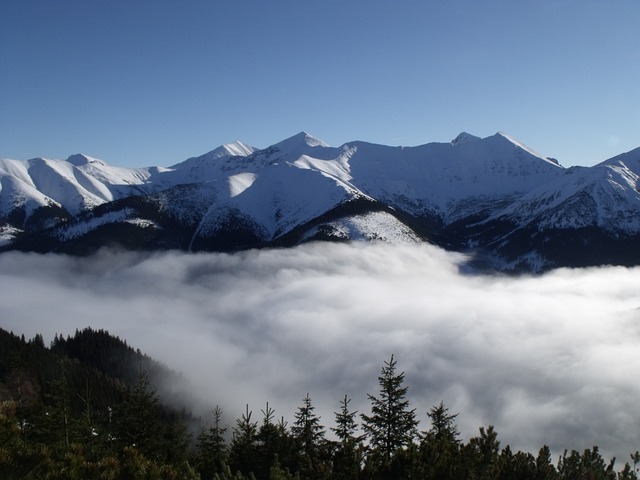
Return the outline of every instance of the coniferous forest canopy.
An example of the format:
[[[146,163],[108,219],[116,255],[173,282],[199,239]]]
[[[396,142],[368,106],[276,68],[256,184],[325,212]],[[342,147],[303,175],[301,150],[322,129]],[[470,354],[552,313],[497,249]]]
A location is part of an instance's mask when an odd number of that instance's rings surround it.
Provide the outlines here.
[[[352,409],[350,393],[336,399],[332,421],[319,417],[311,393],[301,393],[299,405],[288,422],[266,399],[263,407],[237,406],[242,415],[234,419],[215,404],[205,418],[196,418],[185,406],[189,396],[164,400],[153,386],[180,375],[105,331],[87,328],[67,337],[57,335],[48,347],[40,334],[28,340],[0,328],[0,478],[128,479],[405,479],[586,479],[637,479],[640,469],[640,453],[630,444],[628,459],[604,458],[597,446],[581,451],[566,449],[555,459],[547,444],[532,452],[516,451],[502,441],[493,425],[479,426],[476,436],[463,440],[456,425],[461,412],[452,412],[444,402],[429,407],[411,404],[406,396],[410,388],[396,356],[383,360],[377,377],[378,390],[366,393],[371,408],[361,413]],[[427,423],[419,421],[419,409],[425,410]]]

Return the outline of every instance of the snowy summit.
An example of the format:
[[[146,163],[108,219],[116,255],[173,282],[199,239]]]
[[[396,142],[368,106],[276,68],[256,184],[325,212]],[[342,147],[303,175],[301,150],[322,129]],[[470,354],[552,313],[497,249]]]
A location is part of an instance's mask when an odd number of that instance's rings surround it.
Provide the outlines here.
[[[341,240],[370,239],[397,242],[432,242],[450,249],[468,252],[481,264],[502,270],[541,270],[555,266],[611,263],[640,264],[637,243],[640,233],[638,178],[640,174],[640,148],[590,167],[565,168],[502,132],[482,139],[463,131],[449,143],[433,143],[412,147],[393,147],[356,141],[335,148],[303,131],[262,150],[236,141],[171,166],[131,169],[115,167],[87,155],[75,154],[66,159],[0,160],[0,238],[4,249],[86,252],[106,244],[119,244],[127,248],[176,248],[188,250],[232,250],[269,246],[287,246],[313,240]]]

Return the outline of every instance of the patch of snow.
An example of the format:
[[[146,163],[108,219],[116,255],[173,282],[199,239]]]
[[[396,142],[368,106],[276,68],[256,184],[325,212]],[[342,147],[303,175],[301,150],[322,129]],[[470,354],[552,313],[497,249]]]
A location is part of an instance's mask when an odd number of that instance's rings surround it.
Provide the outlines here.
[[[252,185],[257,177],[256,173],[241,173],[239,174],[233,175],[228,178],[230,197],[232,198],[239,195]]]
[[[0,247],[3,247],[12,243],[15,238],[18,234],[22,233],[22,230],[16,228],[9,225],[2,225],[0,228]]]
[[[214,162],[231,157],[246,157],[257,151],[257,149],[238,141],[226,144],[225,144],[209,152],[197,157],[192,157],[171,167],[172,170],[178,169],[191,168],[201,165]]]
[[[243,143],[239,141],[236,141],[229,144],[226,144],[221,147],[226,153],[227,155],[232,156],[247,156],[251,154],[258,149],[250,146]]]
[[[156,222],[151,221],[147,219],[135,218],[129,218],[125,220],[125,223],[127,223],[138,226],[144,228],[149,228],[151,227],[156,228],[160,228]]]
[[[130,216],[133,212],[130,208],[117,211],[109,212],[100,216],[91,216],[88,218],[78,222],[69,223],[62,228],[57,229],[59,238],[66,241],[82,236],[99,227],[106,224],[117,223],[123,223],[130,220]]]
[[[379,240],[394,244],[413,243],[421,243],[422,241],[412,230],[388,213],[377,211],[343,218],[313,229],[305,235],[305,239],[311,238],[319,233],[320,229],[329,227],[332,236],[339,239],[352,240]]]

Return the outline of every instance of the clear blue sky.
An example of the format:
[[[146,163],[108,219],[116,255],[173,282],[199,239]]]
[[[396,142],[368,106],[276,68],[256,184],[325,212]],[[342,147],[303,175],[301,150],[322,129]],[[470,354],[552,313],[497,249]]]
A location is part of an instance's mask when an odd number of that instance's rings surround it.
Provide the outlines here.
[[[557,157],[564,165],[590,165],[640,145],[640,0],[560,0],[412,1],[344,0],[231,0],[207,1],[61,0],[57,1],[1,0],[0,5],[0,157],[25,159],[37,156],[64,158],[79,151],[120,166],[169,165],[235,140],[262,148],[304,130],[335,146],[355,139],[393,145],[417,145],[433,141],[448,141],[464,130],[483,137],[503,130],[544,155]]]

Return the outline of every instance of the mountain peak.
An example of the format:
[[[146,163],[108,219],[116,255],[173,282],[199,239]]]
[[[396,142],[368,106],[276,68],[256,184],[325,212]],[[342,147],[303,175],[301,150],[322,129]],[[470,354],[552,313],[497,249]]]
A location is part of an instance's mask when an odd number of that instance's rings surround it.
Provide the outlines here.
[[[239,141],[234,141],[234,142],[222,145],[216,149],[211,152],[216,157],[218,157],[227,155],[232,156],[247,156],[256,151],[256,149]]]
[[[106,165],[103,161],[86,155],[81,153],[77,153],[79,154],[74,154],[68,157],[66,161],[71,164],[75,166],[80,166],[88,164],[95,163],[102,165]]]
[[[289,148],[297,146],[301,146],[305,145],[311,147],[329,147],[330,145],[321,140],[314,137],[305,131],[302,131],[297,134],[282,141],[275,145],[279,147],[285,147]]]
[[[470,134],[464,131],[463,130],[456,138],[451,141],[451,144],[456,145],[470,143],[481,140],[481,138]]]
[[[505,133],[500,131],[490,138],[498,139],[509,143],[516,147],[521,149],[532,155],[541,159],[547,162],[556,166],[560,166],[558,161],[547,157],[542,155],[516,139]]]
[[[67,161],[48,159],[14,160],[0,159],[0,251],[29,250],[89,253],[101,245],[122,244],[134,249],[172,249],[236,251],[250,248],[292,246],[302,242],[326,239],[351,240],[364,238],[424,238],[446,248],[471,252],[473,259],[499,269],[540,271],[551,266],[579,266],[614,263],[640,265],[637,241],[640,234],[638,180],[640,173],[640,148],[593,167],[577,167],[567,172],[553,160],[539,156],[518,141],[501,132],[481,139],[464,131],[449,143],[437,142],[406,148],[356,142],[333,148],[304,131],[260,151],[235,141],[170,168],[154,167],[135,169],[112,167],[84,154],[71,155]]]
[[[209,164],[221,158],[228,157],[245,157],[250,155],[257,149],[236,140],[235,142],[224,144],[204,154],[197,157],[191,157],[184,161],[171,166],[170,168],[180,168],[189,166],[204,165]]]

